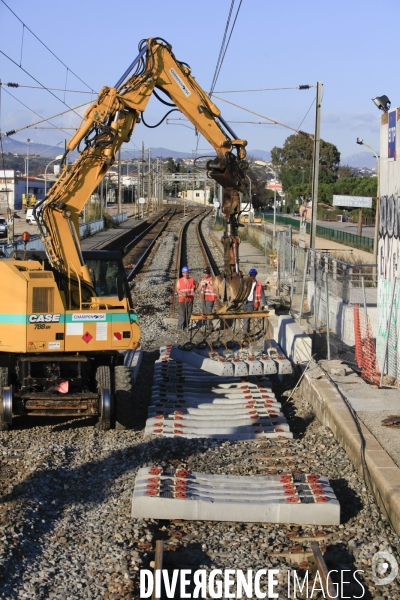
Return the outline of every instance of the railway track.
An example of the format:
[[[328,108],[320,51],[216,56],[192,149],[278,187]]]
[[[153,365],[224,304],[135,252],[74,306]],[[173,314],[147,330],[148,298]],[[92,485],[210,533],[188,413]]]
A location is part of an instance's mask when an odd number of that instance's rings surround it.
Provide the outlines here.
[[[359,577],[366,589],[365,598],[382,595],[382,589],[373,582],[370,564],[377,550],[397,547],[400,541],[380,512],[362,480],[331,432],[316,420],[306,399],[297,393],[287,400],[296,379],[271,377],[269,386],[293,435],[289,438],[229,440],[225,438],[145,435],[148,408],[152,405],[153,379],[160,346],[185,343],[188,337],[165,324],[170,311],[170,298],[175,279],[177,243],[182,223],[175,213],[133,280],[132,296],[138,311],[145,351],[136,389],[136,425],[133,431],[96,432],[90,419],[36,419],[16,418],[13,430],[0,434],[0,488],[2,495],[0,515],[0,599],[39,599],[49,598],[98,599],[139,598],[139,571],[153,568],[153,561],[160,558],[159,546],[163,543],[163,567],[172,573],[173,569],[205,570],[207,574],[216,569],[279,569],[281,573],[278,587],[279,597],[288,599],[286,573],[296,569],[302,580],[308,570],[312,590],[312,572],[318,562],[317,542],[327,569],[348,570],[342,597],[361,597],[362,591],[351,576],[357,568],[363,570]],[[132,492],[139,470],[150,466],[213,475],[259,478],[279,476],[283,473],[317,473],[327,478],[341,506],[341,524],[325,526],[202,520],[130,517]],[[197,211],[186,229],[186,259],[197,279],[207,263],[197,240],[197,223],[201,220],[201,233],[213,254],[208,232],[208,219]],[[383,597],[393,599],[399,595],[396,580],[386,588]],[[179,382],[187,390],[187,380]]]

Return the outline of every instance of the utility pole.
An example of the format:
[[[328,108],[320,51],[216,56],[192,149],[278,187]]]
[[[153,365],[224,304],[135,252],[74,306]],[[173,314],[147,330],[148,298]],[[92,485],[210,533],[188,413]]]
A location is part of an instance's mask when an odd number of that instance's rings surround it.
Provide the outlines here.
[[[315,248],[316,244],[316,232],[317,210],[318,191],[319,171],[320,147],[320,124],[321,116],[322,94],[322,83],[317,81],[316,102],[315,131],[314,138],[313,169],[312,194],[312,214],[310,236],[310,241],[309,248]]]
[[[156,161],[156,191],[155,195],[156,199],[156,211],[160,210],[160,169],[159,158],[157,158]]]
[[[147,209],[147,216],[149,216],[151,197],[152,188],[151,183],[151,151],[149,148],[148,153],[148,188]]]
[[[142,197],[141,190],[141,160],[142,159],[138,158],[137,169],[137,196],[136,200],[137,208],[137,213],[138,218],[140,218],[139,213],[139,198]]]
[[[101,181],[100,188],[100,219],[104,218],[103,217],[103,204],[104,200],[103,196],[104,184],[104,177]]]
[[[141,179],[140,196],[143,197],[144,197],[144,173],[145,155],[145,149],[144,140],[142,143],[142,154],[143,176]]]
[[[27,139],[27,149],[26,168],[26,206],[28,207],[29,184],[29,144],[31,141],[31,139]]]
[[[122,213],[121,212],[121,149],[119,149],[118,154],[118,214]]]

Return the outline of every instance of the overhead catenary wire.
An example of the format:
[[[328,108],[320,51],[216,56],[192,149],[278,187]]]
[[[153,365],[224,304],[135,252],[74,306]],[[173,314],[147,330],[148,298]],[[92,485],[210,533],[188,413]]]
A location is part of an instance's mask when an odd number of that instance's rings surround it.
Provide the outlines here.
[[[219,70],[219,67],[221,59],[225,44],[225,42],[227,34],[235,0],[231,0],[231,5],[230,7],[228,16],[222,41],[215,69],[212,82],[210,88],[210,96],[213,91],[216,83],[217,74]]]
[[[91,93],[96,93],[90,85],[89,85],[82,79],[71,69],[42,41],[20,18],[7,4],[4,0],[0,0],[6,7],[20,22],[23,26],[23,28],[28,30],[46,50],[52,54],[52,56],[74,75],[77,79],[91,91]],[[21,54],[22,50],[21,48]],[[22,53],[21,57],[22,58]],[[20,66],[22,65],[17,65]]]
[[[87,105],[88,104],[90,104],[90,102],[86,102],[73,108],[74,109],[71,108],[67,110],[47,118],[41,119],[41,120],[26,126],[13,130],[6,132],[5,133],[1,135],[1,138],[10,136],[20,131],[31,128],[43,122],[49,122],[50,119],[53,119],[57,117],[77,109]],[[28,107],[32,112],[36,112],[31,109]],[[40,116],[42,116],[37,113],[34,113]],[[62,128],[61,131],[63,131]]]
[[[69,109],[75,112],[73,108],[72,108],[67,104],[60,98],[50,90],[37,79],[32,75],[29,72],[16,62],[2,50],[0,50],[0,53],[4,56],[24,72],[30,77],[44,89],[46,90],[55,98]],[[77,113],[75,114],[81,118],[81,116]]]
[[[48,87],[44,88],[41,86],[32,86],[11,82],[0,82],[0,85],[7,87],[16,88],[21,88],[36,89],[44,91],[50,90],[53,91],[59,91],[71,93],[76,93],[93,95],[94,92],[82,90],[74,90],[63,88],[56,88]]]
[[[299,126],[298,127],[299,130],[300,128],[308,115],[311,109],[315,102],[315,98],[314,98],[310,106],[301,122]]]
[[[299,134],[308,137],[313,138],[313,134],[307,133],[283,123],[255,112],[251,110],[232,102],[225,99],[219,97],[214,94],[212,94],[215,98],[229,104],[241,109],[254,115],[269,121],[274,124],[281,126],[290,130],[294,131]]]
[[[215,79],[215,81],[213,89],[214,89],[216,83],[219,76],[220,71],[228,48],[233,31],[235,26],[240,9],[242,4],[242,0],[240,0],[238,8],[235,17],[230,33],[221,61],[219,67],[217,75]]]
[[[315,88],[315,85],[297,85],[299,86],[285,87],[266,88],[256,89],[234,90],[215,91],[216,94],[233,93],[245,93],[256,92],[271,91],[294,90],[302,90],[306,89]]]
[[[231,123],[250,124],[270,125],[274,125],[274,123],[259,121],[251,121],[231,120],[226,120],[227,123]],[[190,122],[188,119],[184,118],[172,118],[167,120],[168,122],[171,121],[183,121]]]

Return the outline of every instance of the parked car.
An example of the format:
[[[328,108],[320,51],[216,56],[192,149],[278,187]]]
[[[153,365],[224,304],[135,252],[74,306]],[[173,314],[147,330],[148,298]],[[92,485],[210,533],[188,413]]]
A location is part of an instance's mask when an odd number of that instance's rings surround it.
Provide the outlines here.
[[[8,233],[8,227],[7,222],[5,218],[0,217],[0,236],[3,237],[7,237]]]
[[[300,217],[300,213],[299,210],[294,210],[293,212],[293,216],[298,217]]]

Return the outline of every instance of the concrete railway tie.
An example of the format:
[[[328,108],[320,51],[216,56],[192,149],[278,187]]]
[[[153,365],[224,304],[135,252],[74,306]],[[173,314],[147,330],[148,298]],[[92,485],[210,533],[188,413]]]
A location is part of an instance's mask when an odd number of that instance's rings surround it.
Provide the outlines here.
[[[252,375],[241,379],[231,376],[218,376],[203,372],[195,367],[181,364],[170,358],[169,347],[162,347],[161,352],[162,358],[156,363],[152,391],[152,401],[148,411],[145,434],[150,435],[174,436],[238,440],[276,437],[293,438],[289,426],[273,393],[270,380],[263,374]]]
[[[132,504],[132,516],[136,518],[201,519],[219,521],[288,523],[295,522],[301,524],[336,525],[340,524],[340,507],[327,478],[317,474],[296,474],[286,473],[261,477],[212,475],[190,472],[183,469],[165,469],[155,466],[140,469],[136,478]]]

